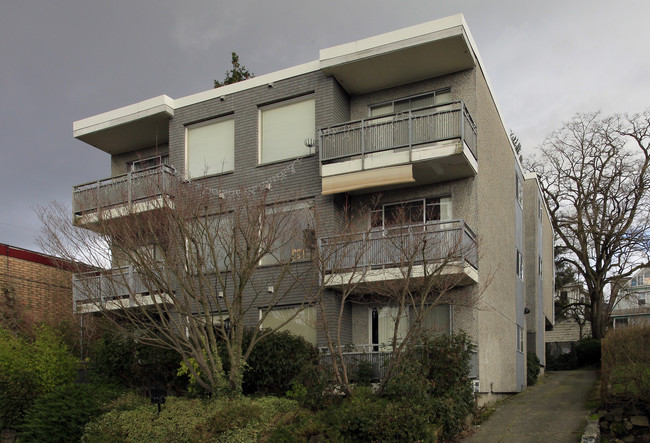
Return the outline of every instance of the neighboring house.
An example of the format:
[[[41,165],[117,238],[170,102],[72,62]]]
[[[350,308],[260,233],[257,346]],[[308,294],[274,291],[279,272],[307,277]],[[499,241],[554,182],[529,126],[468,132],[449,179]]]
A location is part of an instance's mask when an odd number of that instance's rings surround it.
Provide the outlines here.
[[[555,310],[555,321],[553,325],[547,328],[546,335],[546,341],[547,353],[551,353],[555,355],[570,352],[575,343],[591,336],[591,328],[589,320],[584,317],[585,308],[579,304],[568,308],[560,314]],[[588,296],[582,285],[577,283],[557,289],[557,301],[563,306],[567,306],[579,303],[588,303]]]
[[[75,122],[74,137],[111,155],[111,178],[75,187],[73,201],[75,223],[91,228],[97,209],[117,219],[125,213],[120,207],[136,205],[135,198],[108,200],[103,208],[85,206],[84,193],[112,192],[147,166],[155,166],[162,183],[177,172],[204,186],[216,189],[236,189],[263,183],[292,165],[291,177],[267,187],[272,201],[297,201],[314,206],[327,216],[315,234],[320,246],[337,235],[344,203],[375,208],[363,215],[365,225],[378,229],[375,241],[381,243],[389,229],[398,229],[391,217],[397,207],[406,208],[419,219],[408,220],[409,228],[416,226],[444,247],[456,240],[474,247],[472,252],[457,257],[455,293],[479,300],[475,306],[445,305],[437,307],[431,321],[446,332],[466,330],[479,347],[472,371],[484,400],[523,390],[526,384],[526,349],[536,353],[544,363],[544,326],[553,320],[553,232],[535,175],[525,175],[512,146],[474,41],[461,14],[320,51],[319,60],[178,99],[162,96]],[[352,344],[375,348],[383,344],[394,324],[391,306],[376,297],[372,303],[347,303],[341,308],[346,319],[340,345]],[[326,343],[315,314],[288,326],[320,347]],[[324,283],[336,304],[337,283],[348,270],[331,268]],[[387,270],[392,263],[370,261],[356,265],[384,269],[371,274],[375,280],[400,278]],[[75,291],[76,310],[92,310],[86,302],[99,296]],[[204,139],[219,141],[208,151],[198,141]],[[290,257],[305,253],[296,247]],[[137,211],[147,211],[152,206],[140,205]],[[294,310],[290,304],[277,310]]]
[[[612,323],[614,329],[624,328],[636,324],[650,324],[650,268],[643,268],[638,271],[623,287],[619,293],[619,300],[616,305],[611,314]]]
[[[75,321],[72,312],[72,296],[71,279],[73,267],[64,261],[45,254],[0,243],[0,309],[3,317],[3,321],[18,322],[28,327],[42,322],[57,327],[60,323]]]

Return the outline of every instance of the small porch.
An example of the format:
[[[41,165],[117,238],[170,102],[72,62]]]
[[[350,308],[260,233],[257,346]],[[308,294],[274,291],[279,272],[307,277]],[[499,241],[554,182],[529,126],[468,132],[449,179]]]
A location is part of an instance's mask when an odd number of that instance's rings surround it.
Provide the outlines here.
[[[132,214],[159,209],[172,203],[174,195],[173,186],[176,176],[174,168],[165,164],[160,164],[153,167],[91,182],[75,186],[73,190],[73,220],[76,225],[91,228],[101,220],[108,220],[126,216]]]
[[[166,294],[151,294],[142,277],[132,266],[127,266],[104,271],[92,271],[73,275],[73,313],[85,313],[98,312],[102,310],[113,310],[152,305],[156,303],[171,303],[171,298]]]
[[[336,287],[348,284],[358,284],[360,290],[364,283],[404,279],[406,270],[410,267],[410,277],[416,279],[434,275],[436,278],[453,280],[455,286],[464,286],[478,282],[478,256],[476,235],[463,220],[444,220],[357,234],[323,237],[319,239],[320,254],[324,261],[324,274],[322,278],[324,286]]]
[[[408,186],[427,184],[474,176],[478,172],[477,129],[463,101],[449,103],[343,123],[319,130],[319,146],[323,195],[344,192],[364,192]]]

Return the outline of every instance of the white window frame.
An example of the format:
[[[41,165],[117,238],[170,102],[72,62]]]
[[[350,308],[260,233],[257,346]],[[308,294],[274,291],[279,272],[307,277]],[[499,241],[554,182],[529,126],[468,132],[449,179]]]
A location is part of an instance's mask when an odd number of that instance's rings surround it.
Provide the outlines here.
[[[446,87],[437,90],[415,95],[400,98],[393,100],[371,104],[368,107],[368,117],[380,117],[383,115],[389,115],[395,113],[395,104],[409,101],[408,110],[413,110],[419,108],[413,108],[410,103],[415,99],[431,96],[433,97],[434,106],[439,104],[441,105],[451,102],[451,97],[448,101],[438,102],[438,95],[451,94],[451,87]],[[390,112],[385,112],[372,116],[373,109],[382,108],[380,107],[390,108]]]
[[[314,93],[278,102],[268,105],[258,106],[258,165],[271,164],[289,160],[313,154],[313,152],[305,143],[305,139],[314,139],[316,135],[315,123],[316,119],[316,101]],[[309,123],[310,129],[303,135],[292,135],[296,140],[290,140],[294,143],[299,144],[299,148],[291,147],[292,150],[296,150],[295,155],[291,155],[265,160],[264,158],[264,112],[276,110],[285,107],[306,103],[311,101],[313,105],[313,115],[310,108],[310,117],[314,118]]]
[[[234,171],[235,165],[235,126],[234,115],[230,115],[216,118],[185,126],[185,174],[188,179],[195,179],[210,176],[228,173]],[[191,142],[190,135],[191,131],[219,124],[228,124],[226,131],[232,130],[232,138],[228,133],[228,141],[229,145],[225,147],[230,155],[222,157],[221,165],[216,158],[214,166],[204,161],[204,166],[205,170],[193,174],[190,162],[192,157],[190,152]]]
[[[522,280],[523,280],[524,275],[523,266],[524,268],[523,260],[523,256],[520,250],[517,247],[516,252],[516,273],[518,277]]]
[[[422,202],[423,210],[422,222],[415,225],[407,225],[404,227],[413,226],[418,226],[421,224],[425,224],[431,221],[439,221],[441,222],[453,220],[453,201],[451,195],[444,195],[440,196],[430,197],[397,202],[382,204],[381,209],[371,210],[370,213],[370,226],[372,230],[386,230],[392,228],[392,226],[386,227],[386,207],[405,205],[416,202]],[[449,208],[447,218],[441,218],[439,220],[426,220],[428,206],[433,205],[430,201],[435,199],[440,200],[438,205],[447,204]],[[381,226],[377,226],[373,227],[373,216],[378,218],[381,217]],[[442,210],[441,212],[441,217],[442,217]]]

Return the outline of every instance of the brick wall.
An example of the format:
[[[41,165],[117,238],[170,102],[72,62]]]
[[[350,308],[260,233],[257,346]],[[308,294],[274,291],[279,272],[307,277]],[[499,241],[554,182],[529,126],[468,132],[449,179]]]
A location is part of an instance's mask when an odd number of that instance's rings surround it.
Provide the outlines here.
[[[0,284],[1,296],[0,303],[2,307],[11,309],[11,313],[21,315],[28,325],[42,322],[55,326],[64,321],[73,321],[72,307],[71,271],[60,268],[51,257],[31,251],[0,244]],[[7,290],[15,301],[13,306],[9,305],[3,293]]]

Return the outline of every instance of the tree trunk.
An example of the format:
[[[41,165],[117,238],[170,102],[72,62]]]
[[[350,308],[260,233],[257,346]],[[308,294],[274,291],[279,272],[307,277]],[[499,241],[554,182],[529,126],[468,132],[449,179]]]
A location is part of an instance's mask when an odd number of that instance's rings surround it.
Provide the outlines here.
[[[592,338],[601,340],[604,334],[603,321],[603,305],[602,294],[597,293],[591,295],[592,305],[591,321],[592,333]]]

